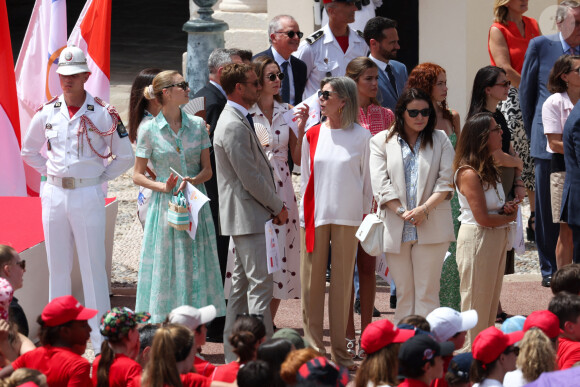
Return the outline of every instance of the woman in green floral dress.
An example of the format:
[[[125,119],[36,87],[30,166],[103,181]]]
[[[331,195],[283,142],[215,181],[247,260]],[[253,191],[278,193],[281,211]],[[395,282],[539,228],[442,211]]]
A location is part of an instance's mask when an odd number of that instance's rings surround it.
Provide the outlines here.
[[[460,118],[457,112],[448,108],[446,100],[448,89],[446,85],[446,73],[444,69],[438,65],[431,63],[422,63],[415,67],[410,74],[408,80],[408,87],[418,88],[424,90],[431,98],[437,114],[436,129],[443,130],[449,137],[454,149],[460,132]],[[456,246],[456,242],[451,242],[449,249],[449,253],[443,265],[440,286],[440,305],[450,307],[459,311],[461,300],[459,290],[459,275],[455,256]],[[453,221],[455,236],[458,234],[460,223],[457,219],[460,213],[458,199],[454,194],[451,202]]]
[[[170,168],[175,169],[188,182],[205,194],[204,182],[212,176],[209,154],[210,142],[203,119],[183,113],[179,106],[188,102],[189,87],[180,74],[174,71],[164,71],[156,76],[151,86],[146,88],[144,93],[147,99],[157,99],[162,105],[162,111],[140,129],[137,140],[136,159],[133,179],[136,184],[153,190],[146,221],[142,247],[137,289],[136,310],[150,312],[152,323],[162,322],[171,310],[182,305],[189,305],[198,308],[211,304],[216,307],[218,316],[226,315],[223,289],[216,250],[216,238],[209,205],[204,205],[199,213],[197,232],[194,241],[186,231],[179,231],[169,226],[167,221],[168,203],[177,190],[178,177],[171,173]],[[156,181],[149,180],[145,174],[148,159],[152,162],[157,176]],[[183,189],[186,182],[182,182],[178,189]]]

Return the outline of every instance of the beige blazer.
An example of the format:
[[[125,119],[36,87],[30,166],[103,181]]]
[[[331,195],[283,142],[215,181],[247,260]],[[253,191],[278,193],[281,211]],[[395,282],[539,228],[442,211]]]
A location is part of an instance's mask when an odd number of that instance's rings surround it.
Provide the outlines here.
[[[257,137],[246,118],[236,109],[226,104],[218,120],[214,134],[214,149],[219,197],[220,228],[223,235],[242,235],[258,233],[264,233],[265,222],[282,211],[283,203],[276,192],[272,168]]]
[[[403,206],[407,208],[406,188],[402,152],[396,134],[387,143],[386,139],[390,131],[385,130],[372,137],[370,144],[370,159],[371,181],[374,196],[381,209],[385,224],[384,243],[384,251],[388,253],[399,253],[402,240],[404,221],[384,204],[393,199],[399,199]],[[453,192],[452,181],[452,163],[454,156],[454,152],[451,142],[443,131],[435,130],[433,134],[433,144],[420,149],[419,154],[418,184],[417,191],[417,206],[422,205],[435,192],[450,192],[450,198]],[[418,244],[428,244],[455,241],[450,201],[446,199],[436,207],[430,209],[429,218],[417,227]]]

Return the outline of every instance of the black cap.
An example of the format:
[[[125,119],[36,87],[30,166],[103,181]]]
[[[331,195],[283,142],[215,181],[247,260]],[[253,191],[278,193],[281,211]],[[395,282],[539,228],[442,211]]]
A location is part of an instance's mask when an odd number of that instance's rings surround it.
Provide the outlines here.
[[[473,361],[473,357],[471,353],[464,353],[457,355],[453,357],[450,363],[448,368],[448,372],[450,372],[462,380],[468,382],[470,378],[469,377],[470,368]]]
[[[454,344],[450,342],[438,343],[428,335],[416,335],[402,344],[399,353],[399,359],[409,368],[422,368],[424,364],[430,361],[437,356],[448,356],[452,354],[454,350]]]

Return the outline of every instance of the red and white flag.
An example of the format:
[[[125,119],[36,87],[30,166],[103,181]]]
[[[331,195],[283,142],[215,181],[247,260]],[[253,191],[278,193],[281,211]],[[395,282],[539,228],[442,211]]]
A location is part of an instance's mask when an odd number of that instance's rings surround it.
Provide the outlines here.
[[[88,66],[91,72],[89,79],[85,85],[85,89],[94,96],[97,96],[105,101],[109,101],[110,91],[110,46],[111,24],[111,0],[87,0],[87,1],[68,40],[68,45],[74,45],[82,49],[86,54]]]
[[[23,139],[37,107],[53,97],[62,93],[56,70],[60,53],[66,46],[67,27],[66,18],[66,0],[36,0],[15,69],[21,133]],[[25,164],[27,191],[30,196],[38,196],[40,189],[40,176],[37,171]]]
[[[0,196],[26,196],[26,185],[23,162],[20,155],[20,127],[14,68],[6,2],[0,2],[0,74],[3,74],[3,79],[0,85]]]

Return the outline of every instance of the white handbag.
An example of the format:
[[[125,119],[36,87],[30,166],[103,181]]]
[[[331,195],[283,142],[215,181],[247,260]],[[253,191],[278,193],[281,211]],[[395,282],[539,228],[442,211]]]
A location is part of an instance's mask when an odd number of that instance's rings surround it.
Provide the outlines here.
[[[365,217],[355,234],[365,252],[372,256],[378,256],[384,252],[384,242],[383,244],[385,226],[383,221],[379,215],[381,210],[377,207],[377,212],[369,214]]]

